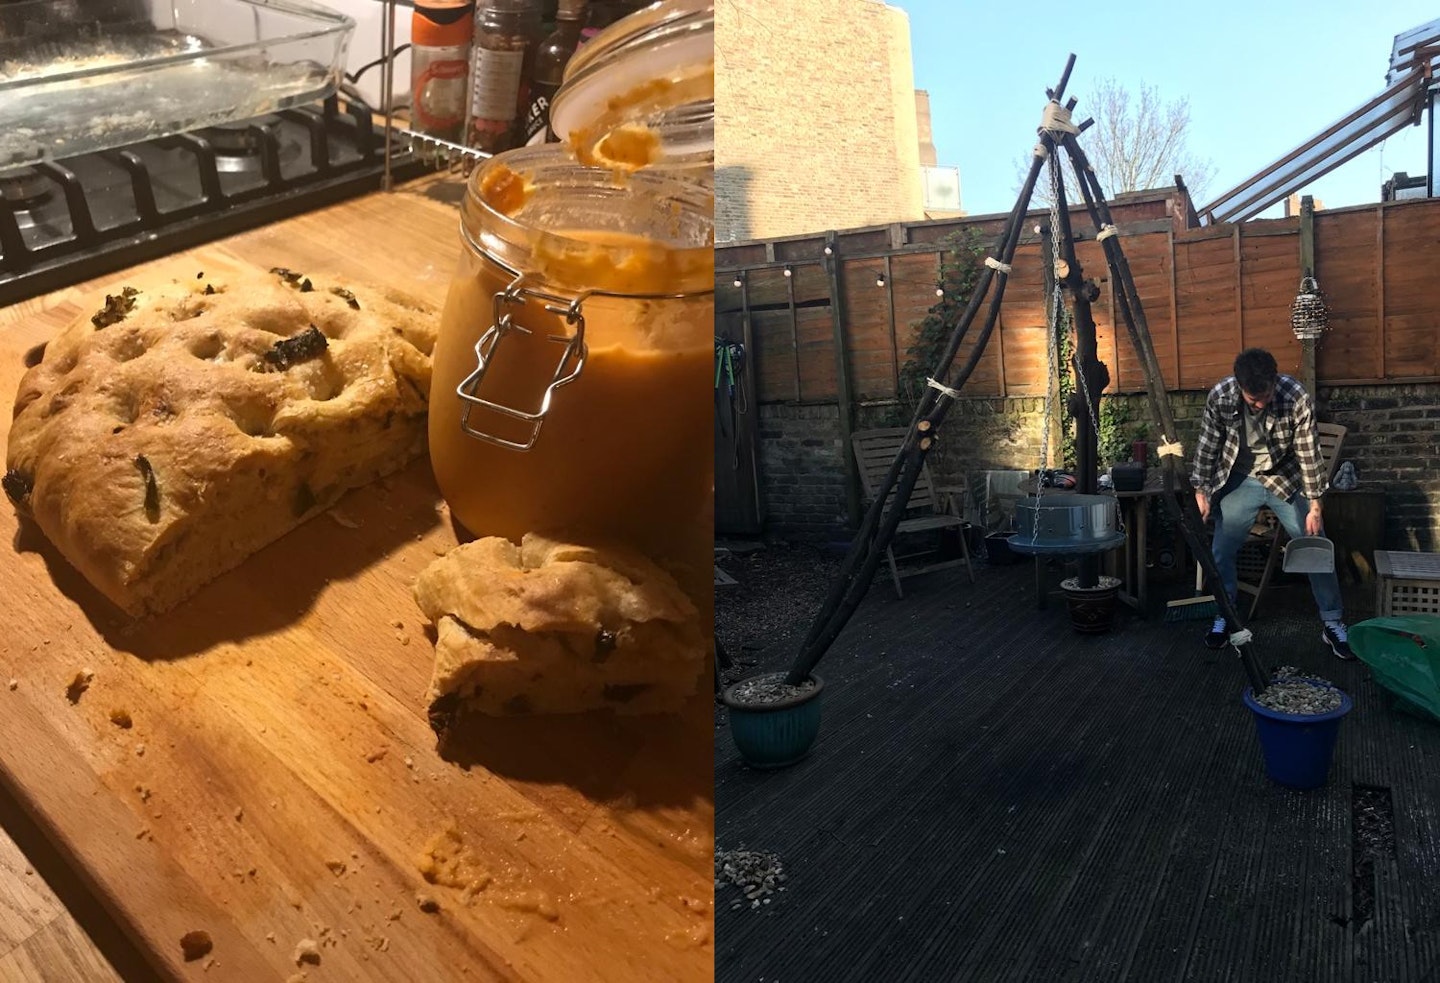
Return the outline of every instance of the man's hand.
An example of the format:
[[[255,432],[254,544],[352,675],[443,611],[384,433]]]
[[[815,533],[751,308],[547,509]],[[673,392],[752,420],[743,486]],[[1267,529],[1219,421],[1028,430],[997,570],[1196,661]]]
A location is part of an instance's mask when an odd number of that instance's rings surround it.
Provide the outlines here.
[[[1209,496],[1203,491],[1197,489],[1195,493],[1196,504],[1202,521],[1208,521],[1210,510],[1210,503]]]
[[[1307,535],[1314,537],[1323,535],[1322,507],[1320,501],[1311,503],[1305,522],[1305,527]]]

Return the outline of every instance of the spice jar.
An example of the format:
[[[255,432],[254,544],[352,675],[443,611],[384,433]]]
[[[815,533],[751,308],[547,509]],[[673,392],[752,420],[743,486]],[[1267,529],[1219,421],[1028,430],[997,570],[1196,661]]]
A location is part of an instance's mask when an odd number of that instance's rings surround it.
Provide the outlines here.
[[[534,50],[542,35],[541,9],[538,0],[479,0],[475,13],[470,74],[470,93],[466,130],[466,144],[487,153],[497,153],[518,145],[522,125],[521,112],[528,102],[526,82]]]
[[[520,539],[528,531],[584,542],[618,542],[692,566],[710,552],[713,479],[713,185],[709,169],[657,166],[628,173],[579,163],[563,144],[547,144],[499,154],[472,171],[461,213],[464,249],[448,296],[433,359],[430,450],[434,475],[455,519],[471,533]]]

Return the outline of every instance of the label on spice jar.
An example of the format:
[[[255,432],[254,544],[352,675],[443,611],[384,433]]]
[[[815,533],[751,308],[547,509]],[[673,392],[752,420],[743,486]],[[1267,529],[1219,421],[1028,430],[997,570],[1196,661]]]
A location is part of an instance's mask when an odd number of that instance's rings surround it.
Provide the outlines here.
[[[442,135],[444,131],[459,127],[464,122],[466,102],[466,84],[469,68],[467,60],[432,60],[412,83],[412,98],[415,120],[425,132]]]
[[[477,120],[503,121],[508,125],[517,114],[525,50],[496,50],[477,46],[474,50],[474,68],[471,81],[470,115]]]

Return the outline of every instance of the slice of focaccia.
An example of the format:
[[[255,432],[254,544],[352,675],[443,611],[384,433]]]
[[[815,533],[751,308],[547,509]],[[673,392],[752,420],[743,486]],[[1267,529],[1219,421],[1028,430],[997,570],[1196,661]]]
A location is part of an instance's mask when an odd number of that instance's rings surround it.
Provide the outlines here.
[[[437,627],[436,663],[427,699],[432,726],[442,735],[462,706],[488,714],[573,713],[606,708],[625,714],[675,712],[696,692],[707,648],[696,607],[668,574],[643,556],[621,550],[593,549],[527,535],[519,546],[503,538],[486,538],[462,545],[431,564],[419,577],[414,591],[420,608]]]
[[[8,445],[4,490],[85,577],[119,606],[135,616],[168,610],[204,584],[335,502],[344,492],[397,469],[424,451],[435,320],[431,312],[375,291],[277,269],[207,282],[202,278],[153,291],[124,290],[58,334],[20,382]]]

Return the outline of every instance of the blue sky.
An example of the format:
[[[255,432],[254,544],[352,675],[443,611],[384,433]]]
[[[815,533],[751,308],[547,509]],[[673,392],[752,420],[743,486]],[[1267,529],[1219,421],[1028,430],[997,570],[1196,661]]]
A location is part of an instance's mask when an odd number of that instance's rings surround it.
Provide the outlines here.
[[[1017,165],[1032,147],[1047,87],[1056,84],[1069,52],[1078,56],[1067,92],[1080,99],[1075,119],[1085,118],[1087,88],[1097,79],[1112,76],[1135,93],[1141,84],[1155,87],[1163,101],[1188,98],[1190,114],[1189,150],[1215,165],[1205,201],[1233,187],[1382,91],[1394,36],[1440,17],[1440,2],[1416,0],[1345,2],[1341,0],[1221,0],[1172,8],[1185,13],[1159,13],[1166,5],[1098,0],[1089,4],[1026,0],[982,4],[964,0],[888,0],[909,15],[916,87],[929,90],[939,164],[960,167],[963,207],[972,214],[1009,211],[1017,195]],[[1425,174],[1427,122],[1404,130],[1302,190],[1332,207],[1379,201],[1381,184],[1396,171]]]

